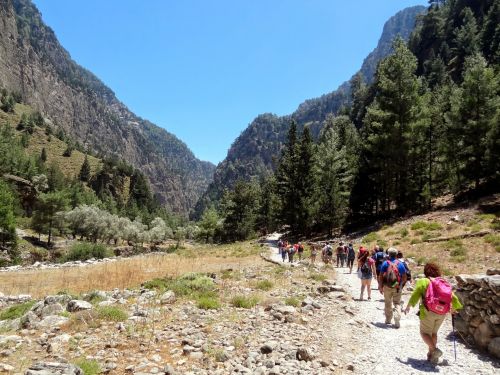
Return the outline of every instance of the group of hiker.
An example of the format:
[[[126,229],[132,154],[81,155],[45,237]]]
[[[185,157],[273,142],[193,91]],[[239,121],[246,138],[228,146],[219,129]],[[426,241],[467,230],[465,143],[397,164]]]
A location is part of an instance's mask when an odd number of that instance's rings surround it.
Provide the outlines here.
[[[284,263],[288,257],[289,263],[293,263],[294,256],[297,254],[298,258],[298,261],[302,261],[304,252],[304,245],[300,242],[293,244],[290,243],[286,240],[281,240],[281,238],[278,242],[278,249]],[[314,260],[311,253],[311,260],[314,264],[316,253],[314,256]]]
[[[412,276],[408,262],[404,258],[402,252],[393,247],[386,250],[377,245],[370,251],[361,245],[356,255],[352,242],[346,245],[342,242],[334,249],[328,241],[321,249],[322,259],[325,264],[333,264],[333,254],[336,253],[336,267],[347,267],[350,274],[357,259],[357,273],[361,281],[361,287],[359,300],[363,302],[365,289],[367,293],[367,299],[371,301],[371,284],[373,279],[377,280],[378,290],[384,297],[384,305],[385,324],[389,325],[393,323],[394,328],[400,328],[401,312],[408,313],[410,309],[420,302],[418,314],[420,321],[420,334],[424,343],[428,346],[427,361],[436,364],[443,353],[437,346],[437,333],[448,312],[454,313],[463,307],[454,293],[450,284],[442,276],[441,270],[437,264],[429,262],[424,266],[424,277],[417,280],[414,284],[413,291],[406,308],[402,309],[401,305],[402,293],[406,283],[411,282]],[[292,246],[286,241],[280,241],[278,245],[283,261],[288,257],[289,262],[293,262],[294,255],[298,254],[299,260],[303,260],[304,247],[300,242]],[[310,263],[315,263],[319,245],[311,245]]]

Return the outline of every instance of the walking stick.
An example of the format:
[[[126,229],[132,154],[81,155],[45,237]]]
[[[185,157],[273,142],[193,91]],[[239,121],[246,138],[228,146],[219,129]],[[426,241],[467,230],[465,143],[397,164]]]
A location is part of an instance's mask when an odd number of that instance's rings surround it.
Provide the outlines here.
[[[455,362],[457,359],[456,342],[455,322],[454,314],[452,314],[452,322],[453,338],[454,350],[454,354]]]

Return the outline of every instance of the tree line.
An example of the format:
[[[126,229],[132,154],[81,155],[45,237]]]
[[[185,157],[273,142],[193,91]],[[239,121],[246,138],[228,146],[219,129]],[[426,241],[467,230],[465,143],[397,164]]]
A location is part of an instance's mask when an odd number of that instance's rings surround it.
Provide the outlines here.
[[[323,231],[331,232],[341,227],[428,209],[433,198],[448,193],[457,194],[468,190],[481,194],[498,191],[500,175],[500,43],[500,0],[484,0],[473,2],[451,0],[447,1],[431,1],[428,12],[420,18],[408,43],[399,38],[393,40],[393,53],[379,63],[373,83],[368,86],[360,74],[352,78],[350,106],[327,118],[322,128],[318,141],[314,143],[309,127],[300,127],[292,121],[289,128],[288,136],[273,176],[259,181],[239,182],[223,196],[217,212],[213,207],[203,215],[200,226],[213,229],[206,235],[225,240],[244,239],[258,231],[265,232],[284,226],[297,235]],[[218,216],[218,226],[208,225],[214,222],[215,212]]]

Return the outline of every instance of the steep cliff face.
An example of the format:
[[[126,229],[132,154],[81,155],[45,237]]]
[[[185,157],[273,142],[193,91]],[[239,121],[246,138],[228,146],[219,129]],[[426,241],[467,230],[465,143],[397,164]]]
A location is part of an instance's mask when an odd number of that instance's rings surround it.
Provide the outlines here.
[[[335,114],[344,106],[349,104],[350,98],[350,89],[349,82],[345,82],[336,90],[317,98],[305,100],[292,115],[279,117],[271,114],[258,115],[233,143],[225,159],[217,166],[214,176],[214,180],[196,205],[195,216],[201,214],[206,207],[221,197],[224,189],[231,188],[238,179],[249,180],[253,178],[261,178],[273,172],[285,141],[291,119],[296,121],[300,130],[305,125],[309,125],[313,135],[317,136],[321,129],[323,122],[329,114]],[[393,39],[398,35],[407,40],[415,25],[416,17],[424,12],[426,8],[422,6],[415,6],[400,11],[386,22],[377,46],[365,59],[360,70],[367,82],[371,82],[375,73],[378,62],[383,58],[390,54]]]
[[[43,23],[40,13],[29,0],[0,0],[0,86],[21,94],[24,101],[40,111],[58,127],[62,128],[67,134],[84,145],[104,155],[117,155],[143,171],[150,180],[153,190],[160,201],[176,212],[188,213],[211,181],[214,169],[213,164],[198,160],[183,142],[168,132],[137,116],[118,100],[112,91],[90,72],[75,63],[64,48],[59,43],[52,30]]]

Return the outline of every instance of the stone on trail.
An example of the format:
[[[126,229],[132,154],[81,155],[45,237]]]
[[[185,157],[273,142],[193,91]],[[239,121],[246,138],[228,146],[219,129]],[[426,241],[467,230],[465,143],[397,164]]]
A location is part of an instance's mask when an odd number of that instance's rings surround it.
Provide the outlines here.
[[[67,307],[67,311],[71,312],[75,312],[84,310],[88,310],[92,309],[92,304],[86,301],[80,300],[72,300],[68,303]]]
[[[315,357],[315,356],[310,349],[306,348],[298,348],[296,354],[296,359],[300,361],[312,361]]]
[[[71,364],[54,362],[48,362],[44,363],[38,363],[33,365],[26,371],[25,375],[84,375],[84,372],[78,367]]]
[[[496,358],[500,358],[500,336],[499,336],[490,341],[488,348],[489,353],[496,357]]]
[[[169,290],[170,291],[166,291],[160,298],[161,305],[162,304],[171,304],[175,302],[176,300],[176,296],[174,292]]]
[[[50,315],[41,320],[37,325],[38,328],[46,328],[57,327],[62,325],[68,322],[69,318],[62,316],[54,315]]]

